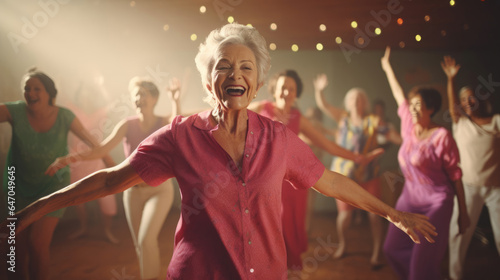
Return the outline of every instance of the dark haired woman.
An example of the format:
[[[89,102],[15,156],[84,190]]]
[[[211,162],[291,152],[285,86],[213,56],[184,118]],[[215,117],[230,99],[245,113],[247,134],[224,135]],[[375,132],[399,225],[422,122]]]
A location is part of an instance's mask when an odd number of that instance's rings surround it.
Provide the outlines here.
[[[398,104],[398,114],[401,119],[401,133],[403,140],[398,156],[399,164],[405,178],[404,187],[395,208],[399,210],[422,214],[428,216],[439,232],[434,244],[423,243],[416,246],[404,236],[400,235],[391,224],[386,237],[384,248],[388,261],[401,279],[442,279],[440,268],[448,246],[448,236],[455,195],[457,199],[460,214],[457,221],[461,234],[469,226],[469,220],[466,210],[463,187],[461,179],[462,173],[458,165],[460,160],[457,146],[450,132],[434,123],[431,118],[439,111],[441,104],[441,97],[435,89],[421,87],[411,90],[406,101],[403,91],[396,78],[389,61],[390,50],[388,46],[384,56],[381,60],[382,67],[386,74],[393,94]]]
[[[12,127],[12,138],[4,172],[3,189],[5,196],[9,198],[7,205],[15,206],[14,211],[20,210],[38,199],[62,188],[70,183],[70,175],[69,168],[60,169],[54,176],[49,176],[44,173],[47,168],[56,158],[66,155],[68,151],[67,139],[69,130],[90,146],[98,146],[98,144],[71,111],[53,104],[58,92],[52,79],[42,72],[31,69],[23,78],[25,101],[17,101],[0,104],[0,122],[9,122]],[[50,259],[50,244],[54,230],[59,220],[64,215],[65,207],[48,214],[28,227],[25,231],[16,236],[16,257],[18,269],[15,274],[22,279],[48,279]],[[110,166],[115,164],[108,155],[105,162]]]

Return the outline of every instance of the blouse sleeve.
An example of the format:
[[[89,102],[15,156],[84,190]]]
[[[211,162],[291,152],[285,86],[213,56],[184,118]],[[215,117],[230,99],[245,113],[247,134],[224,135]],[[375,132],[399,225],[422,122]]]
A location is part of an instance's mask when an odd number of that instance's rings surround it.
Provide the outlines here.
[[[173,161],[176,157],[176,146],[174,134],[175,134],[175,124],[182,118],[178,115],[172,123],[158,130],[145,139],[129,157],[129,161],[131,165],[144,182],[151,186],[157,186],[168,179],[174,177],[173,168]]]
[[[398,108],[398,116],[400,117],[401,121],[401,134],[402,138],[405,138],[410,137],[413,128],[413,124],[411,119],[411,115],[409,109],[409,105],[407,100],[404,100]]]
[[[435,144],[435,152],[438,158],[442,159],[443,167],[448,176],[451,181],[455,181],[461,179],[462,175],[462,169],[458,166],[460,162],[460,158],[459,153],[456,142],[453,138],[451,133],[446,129],[442,128],[443,132],[437,140]]]
[[[303,142],[297,135],[290,130],[286,128],[286,140],[287,138],[286,156],[287,170],[285,176],[285,180],[289,181],[296,188],[306,189],[312,187],[321,177],[325,169],[324,165],[316,157],[308,145]]]

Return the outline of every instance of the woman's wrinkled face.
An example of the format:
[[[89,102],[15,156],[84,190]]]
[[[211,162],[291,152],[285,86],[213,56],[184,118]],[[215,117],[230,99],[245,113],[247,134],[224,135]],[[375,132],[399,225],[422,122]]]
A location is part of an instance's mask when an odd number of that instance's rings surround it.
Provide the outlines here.
[[[479,104],[477,100],[474,95],[473,91],[469,89],[465,90],[460,93],[460,105],[463,110],[467,115],[471,116],[476,109],[477,109]]]
[[[430,122],[431,116],[433,112],[433,110],[432,109],[428,109],[424,101],[421,96],[418,94],[413,96],[410,100],[409,108],[412,118],[412,122],[415,124],[426,124]]]
[[[132,101],[133,101],[137,111],[140,112],[150,112],[154,111],[154,108],[158,100],[159,99],[153,96],[152,96],[150,92],[146,89],[142,87],[136,86],[132,89],[131,93]]]
[[[293,105],[297,98],[297,85],[294,79],[290,77],[284,76],[280,76],[277,80],[274,95],[273,95],[278,107],[282,107],[284,105]]]
[[[240,44],[230,44],[221,48],[215,59],[214,68],[212,72],[212,80],[211,84],[207,84],[207,89],[212,93],[218,108],[224,111],[233,110],[239,110],[246,109],[257,93],[262,84],[258,84],[258,75],[256,59],[252,50],[244,45]]]
[[[42,106],[48,106],[50,103],[50,96],[46,90],[43,84],[39,79],[35,77],[30,78],[26,79],[24,89],[24,96],[28,107],[32,108]]]

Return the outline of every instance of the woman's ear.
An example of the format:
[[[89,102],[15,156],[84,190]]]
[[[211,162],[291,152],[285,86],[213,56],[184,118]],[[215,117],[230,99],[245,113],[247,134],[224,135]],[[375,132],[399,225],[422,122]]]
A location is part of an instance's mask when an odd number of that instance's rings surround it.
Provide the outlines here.
[[[211,92],[212,92],[212,88],[210,84],[208,83],[205,85],[208,91]]]

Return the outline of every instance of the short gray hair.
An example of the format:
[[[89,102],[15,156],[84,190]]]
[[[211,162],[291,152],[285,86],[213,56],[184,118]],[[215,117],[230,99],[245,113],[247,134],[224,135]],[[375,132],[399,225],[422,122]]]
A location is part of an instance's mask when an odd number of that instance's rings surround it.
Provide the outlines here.
[[[198,53],[196,56],[195,60],[197,68],[201,75],[202,83],[208,94],[210,94],[205,87],[206,84],[210,84],[212,72],[215,61],[215,56],[220,49],[225,46],[231,44],[241,44],[252,50],[256,59],[258,78],[258,84],[263,83],[265,80],[270,67],[270,62],[271,58],[267,49],[266,41],[263,37],[255,28],[235,23],[231,23],[223,26],[222,28],[214,30],[208,35],[204,43],[200,44]],[[211,95],[207,99],[211,99]]]
[[[356,87],[354,87],[349,90],[344,98],[344,106],[347,111],[350,112],[355,103],[356,99],[358,95],[364,99],[366,107],[365,108],[365,112],[358,112],[361,113],[368,113],[369,107],[369,102],[368,97],[364,89]]]

